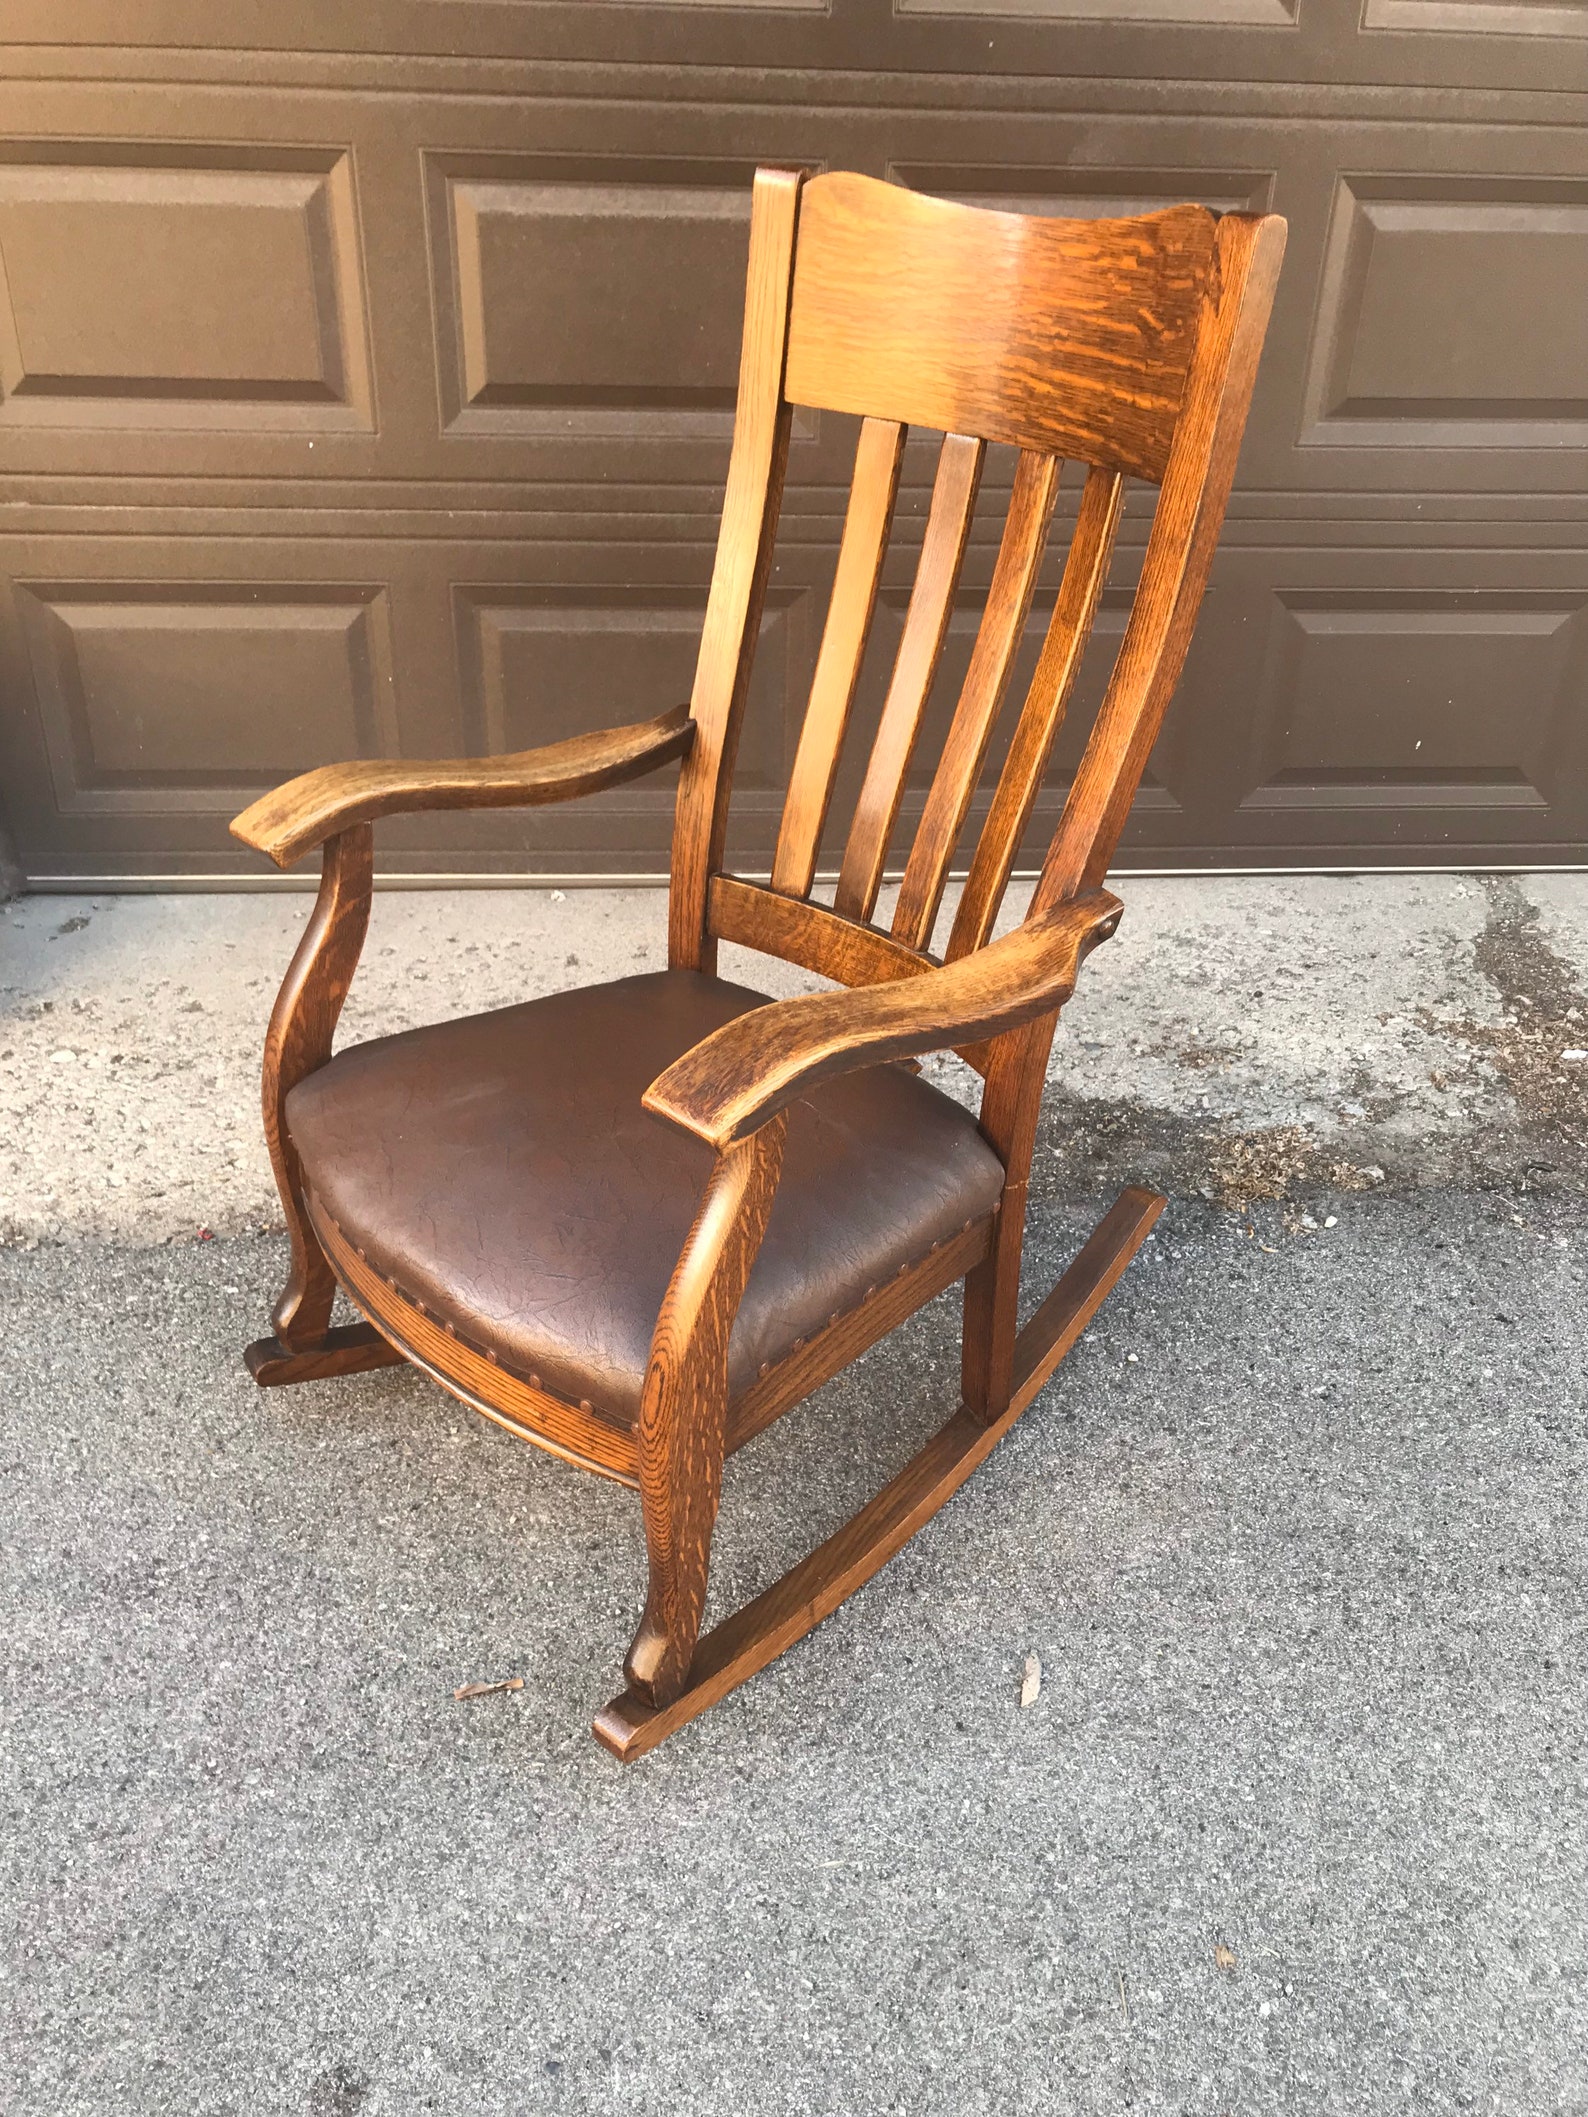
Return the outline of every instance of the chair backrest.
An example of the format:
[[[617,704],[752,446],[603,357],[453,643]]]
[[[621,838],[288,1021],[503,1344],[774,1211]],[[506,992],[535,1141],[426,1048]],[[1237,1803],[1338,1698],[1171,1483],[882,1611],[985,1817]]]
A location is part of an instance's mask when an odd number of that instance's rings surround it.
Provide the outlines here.
[[[1284,221],[1182,206],[1135,218],[1075,223],[968,207],[860,176],[764,170],[756,178],[737,418],[724,512],[692,703],[698,733],[681,778],[673,858],[670,943],[674,965],[711,967],[717,938],[740,940],[852,984],[921,970],[1029,612],[1065,459],[1088,466],[1079,512],[1046,638],[982,825],[945,953],[951,959],[982,946],[991,930],[1056,737],[1106,578],[1127,475],[1161,487],[1138,588],[1111,679],[1041,873],[1033,911],[1102,881],[1181,668],[1224,511],[1284,242]],[[796,405],[863,415],[837,570],[767,886],[722,871],[728,799]],[[885,556],[906,432],[913,426],[944,434],[915,580],[830,910],[811,901],[812,884]],[[889,932],[871,924],[923,716],[953,609],[987,443],[1019,449],[1003,536],[963,685],[908,854]]]

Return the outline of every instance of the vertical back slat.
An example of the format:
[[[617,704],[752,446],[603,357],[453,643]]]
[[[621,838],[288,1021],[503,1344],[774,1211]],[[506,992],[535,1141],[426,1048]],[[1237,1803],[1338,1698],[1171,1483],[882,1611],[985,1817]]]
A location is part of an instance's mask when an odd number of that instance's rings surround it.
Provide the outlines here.
[[[803,898],[810,892],[843,739],[847,728],[872,617],[891,524],[906,428],[895,422],[867,418],[861,429],[836,572],[813,682],[787,794],[772,868],[771,887],[780,894]]]
[[[712,969],[716,946],[705,927],[709,876],[721,863],[736,749],[771,556],[787,451],[790,411],[782,389],[800,171],[758,170],[752,195],[749,263],[737,409],[726,493],[691,702],[696,735],[681,771],[675,817],[669,915],[669,963],[676,968]]]
[[[966,677],[906,866],[892,929],[895,938],[914,948],[926,947],[938,912],[949,867],[981,770],[1028,615],[1058,489],[1060,462],[1052,455],[1021,451],[998,557]]]
[[[910,761],[946,633],[967,542],[985,450],[982,440],[951,432],[943,441],[924,541],[886,700],[843,856],[834,908],[843,915],[866,919],[873,911]]]
[[[952,928],[945,959],[954,960],[981,947],[991,931],[1073,687],[1106,578],[1123,501],[1124,481],[1118,472],[1092,468],[1085,485],[1065,569],[1041,655],[973,859]]]

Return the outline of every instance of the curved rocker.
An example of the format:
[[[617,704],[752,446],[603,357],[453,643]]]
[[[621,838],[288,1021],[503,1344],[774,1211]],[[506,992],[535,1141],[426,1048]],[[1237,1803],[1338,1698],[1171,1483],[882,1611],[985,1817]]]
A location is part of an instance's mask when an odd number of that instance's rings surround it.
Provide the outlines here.
[[[323,847],[321,895],[273,1011],[265,1051],[263,1118],[293,1248],[288,1284],[247,1364],[263,1387],[408,1361],[524,1440],[639,1491],[648,1549],[648,1588],[619,1695],[596,1717],[595,1735],[621,1758],[640,1756],[780,1653],[879,1569],[970,1475],[1041,1390],[1142,1243],[1165,1201],[1127,1189],[1022,1329],[1017,1308],[1029,1176],[1052,1037],[1087,953],[1116,929],[1122,906],[1102,885],[1187,649],[1223,516],[1283,248],[1283,221],[1184,206],[1122,222],[1064,222],[969,208],[851,175],[762,170],[755,181],[738,409],[718,549],[689,709],[505,758],[331,766],[282,787],[236,819],[237,836],[283,865]],[[545,803],[612,786],[680,760],[665,971],[331,1052],[368,920],[374,820],[408,810]],[[700,1632],[724,1459],[939,1293],[964,1281],[961,1405],[925,1448],[841,1531],[702,1640]],[[725,871],[728,804],[796,404],[863,416],[832,596],[767,884]],[[1115,667],[1022,923],[991,940],[1106,581],[1127,474],[1160,488],[1139,582]],[[944,435],[917,572],[830,904],[811,897],[889,536],[908,425]],[[1018,451],[1001,541],[964,683],[913,833],[888,930],[874,916],[951,613],[989,442]],[[1066,458],[1085,466],[1073,529],[1043,648],[979,827],[942,956],[930,946],[1032,604]],[[807,966],[846,989],[774,1003],[714,975],[722,938]],[[918,1055],[957,1049],[985,1082],[976,1118],[916,1076]],[[330,1326],[339,1284],[367,1321]]]

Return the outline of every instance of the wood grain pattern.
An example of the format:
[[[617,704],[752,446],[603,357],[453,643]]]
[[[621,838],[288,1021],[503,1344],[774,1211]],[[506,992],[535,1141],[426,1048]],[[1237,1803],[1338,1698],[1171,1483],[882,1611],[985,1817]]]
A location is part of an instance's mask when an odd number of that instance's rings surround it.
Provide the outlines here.
[[[245,1364],[259,1388],[276,1387],[376,1370],[402,1362],[404,1356],[367,1322],[327,1329],[314,1351],[290,1352],[275,1336],[249,1344],[244,1353]]]
[[[1091,946],[1112,932],[1123,907],[1107,891],[1096,891],[1029,922],[972,957],[894,983],[785,999],[728,1022],[676,1061],[645,1090],[644,1107],[720,1148],[746,1137],[787,1106],[795,1096],[845,1072],[993,1036],[1060,1007],[1071,991],[1079,964]]]
[[[1197,345],[1133,609],[1116,667],[1028,911],[1028,921],[1081,894],[1105,873],[1182,665],[1225,506],[1283,247],[1283,221],[1231,215],[1218,223],[1218,273],[1211,278],[1203,305]],[[980,1122],[1006,1162],[1006,1186],[992,1253],[967,1276],[962,1351],[962,1391],[971,1416],[998,1419],[1014,1382],[1015,1338],[1028,1174],[1055,1015],[1004,1041],[989,1065]],[[970,909],[961,906],[967,944],[975,921],[990,925],[1003,884],[973,876]]]
[[[979,1115],[980,1127],[1004,1164],[1005,1176],[993,1239],[987,1257],[968,1274],[965,1286],[961,1357],[961,1397],[969,1414],[987,1421],[1002,1416],[1014,1384],[1014,1362],[1029,1178],[1049,1054],[1058,1019],[1057,1009],[1038,1014],[987,1047],[986,1086]]]
[[[1058,490],[1060,465],[1055,458],[1024,450],[1018,461],[1007,517],[991,584],[958,703],[923,810],[906,867],[892,923],[894,937],[911,947],[929,945],[952,857],[979,777],[1026,623]]]
[[[291,781],[254,803],[231,823],[231,834],[285,868],[334,833],[392,814],[428,810],[530,806],[569,799],[632,779],[686,753],[695,737],[687,708],[679,706],[649,721],[577,737],[519,753],[475,759],[386,762],[361,761],[325,766]]]
[[[1105,875],[1185,659],[1225,511],[1285,244],[1286,225],[1280,217],[1229,214],[1217,226],[1217,276],[1204,309],[1194,362],[1145,554],[1140,582],[1117,662],[1032,900],[1037,910],[1070,896]]]
[[[727,1358],[732,1325],[769,1217],[781,1164],[787,1120],[779,1120],[719,1156],[665,1297],[652,1343],[636,1436],[649,1565],[646,1606],[624,1667],[630,1686],[654,1705],[665,1705],[685,1683],[703,1612],[711,1543],[721,1486],[728,1403]]]
[[[709,930],[712,936],[768,953],[851,987],[889,982],[938,967],[934,957],[906,947],[867,923],[848,919],[811,900],[779,897],[766,888],[721,874],[713,878],[709,898]],[[980,1073],[987,1069],[987,1048],[981,1044],[959,1048],[958,1055]]]
[[[1040,657],[961,892],[944,957],[952,961],[981,947],[991,933],[1080,667],[1107,575],[1124,496],[1124,481],[1118,472],[1093,469],[1088,473],[1061,584]]]
[[[708,880],[721,866],[734,762],[772,551],[787,453],[790,413],[782,391],[790,279],[802,173],[762,169],[755,178],[737,413],[723,512],[690,710],[698,732],[680,776],[674,835],[669,912],[669,962],[675,967],[711,970],[715,958],[705,919]]]
[[[373,884],[373,831],[366,821],[341,831],[324,842],[321,880],[315,906],[278,994],[266,1032],[262,1074],[262,1122],[292,1250],[288,1281],[270,1316],[277,1339],[290,1352],[316,1350],[328,1329],[335,1290],[335,1278],[305,1214],[303,1173],[285,1123],[284,1106],[291,1089],[330,1059],[335,1028],[356,968],[367,929]]]
[[[572,1463],[634,1488],[640,1480],[634,1434],[627,1425],[574,1405],[506,1369],[439,1323],[371,1267],[310,1197],[316,1233],[350,1299],[403,1356],[463,1402],[526,1441]]]
[[[854,1518],[772,1586],[720,1624],[698,1645],[683,1689],[660,1709],[632,1686],[597,1715],[592,1731],[620,1759],[630,1762],[655,1747],[802,1638],[887,1563],[991,1453],[1073,1346],[1145,1238],[1164,1201],[1147,1192],[1127,1191],[1100,1223],[1019,1340],[1016,1384],[1004,1413],[987,1425],[962,1408]]]
[[[993,211],[932,198],[866,177],[836,171],[809,180],[802,203],[789,332],[787,393],[795,403],[898,420],[909,425],[972,434],[1157,480],[1163,476],[1195,346],[1199,313],[1213,264],[1215,218],[1207,209],[1189,204],[1126,220],[1077,221]]]
[[[985,1457],[1080,1334],[1162,1207],[1152,1193],[1126,1192],[1024,1330],[1018,1328],[1019,1283],[1031,1167],[1050,1043],[1082,958],[1118,922],[1120,904],[1099,886],[1183,659],[1228,492],[1283,241],[1282,222],[1180,208],[1128,222],[1066,223],[963,208],[855,177],[821,177],[763,170],[754,191],[739,404],[722,524],[690,711],[572,745],[459,767],[346,767],[306,777],[239,818],[239,833],[283,862],[325,836],[321,896],[273,1015],[266,1056],[265,1122],[294,1244],[293,1277],[251,1366],[272,1382],[373,1364],[385,1355],[370,1331],[328,1332],[338,1279],[390,1347],[515,1434],[641,1490],[649,1564],[646,1607],[626,1661],[628,1688],[597,1720],[598,1736],[622,1756],[641,1753],[762,1665],[874,1573]],[[372,818],[395,807],[555,798],[643,770],[681,754],[668,951],[676,967],[713,968],[720,937],[771,950],[848,988],[769,1004],[727,1024],[670,1065],[645,1092],[644,1107],[714,1146],[718,1156],[656,1322],[637,1426],[564,1402],[430,1317],[369,1265],[317,1209],[281,1119],[289,1087],[325,1061],[369,913]],[[772,1207],[791,1100],[843,1072],[953,1046],[985,1073],[979,1124],[1006,1171],[998,1207],[840,1313],[729,1403],[726,1360],[734,1319]],[[702,1643],[699,1634],[724,1457],[932,1296],[964,1278],[961,1409],[855,1521]],[[794,400],[865,413],[839,568],[770,889],[722,874],[727,797],[768,573]],[[914,420],[946,431],[920,563],[831,911],[808,897],[888,533],[905,424]],[[1110,685],[1026,920],[1003,940],[988,940],[1106,581],[1126,471],[1164,479],[1140,587]],[[891,936],[869,923],[953,601],[988,439],[1024,449],[971,663],[910,856]],[[943,965],[926,950],[1031,600],[1062,454],[1092,465],[1045,646],[983,829]]]
[[[819,654],[788,789],[772,867],[771,888],[780,893],[803,899],[811,887],[843,740],[848,725],[887,548],[906,430],[898,423],[868,419],[862,424],[838,561]]]
[[[833,907],[845,915],[869,919],[874,907],[909,766],[948,627],[970,529],[986,446],[979,438],[949,432],[943,441],[927,526],[892,674],[843,856]]]
[[[865,922],[851,919],[808,900],[781,897],[764,887],[721,874],[713,878],[709,899],[709,927],[713,936],[772,955],[848,986],[870,985],[910,976],[935,967],[931,957],[902,944]]]

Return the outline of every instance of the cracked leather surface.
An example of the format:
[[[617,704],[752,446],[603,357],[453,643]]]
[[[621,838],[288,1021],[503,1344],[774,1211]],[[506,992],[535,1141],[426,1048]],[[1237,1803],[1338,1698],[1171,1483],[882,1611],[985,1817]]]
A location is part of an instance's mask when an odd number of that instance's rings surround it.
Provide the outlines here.
[[[572,1402],[585,1401],[627,1424],[637,1416],[652,1330],[714,1157],[709,1147],[641,1109],[641,1093],[670,1062],[719,1025],[767,1001],[764,995],[697,972],[662,971],[355,1045],[299,1085],[286,1101],[287,1124],[316,1200],[383,1276],[478,1348]],[[792,1105],[781,1183],[730,1343],[730,1389],[736,1395],[797,1343],[998,1202],[1003,1168],[969,1113],[910,1072],[886,1065],[824,1085]]]

